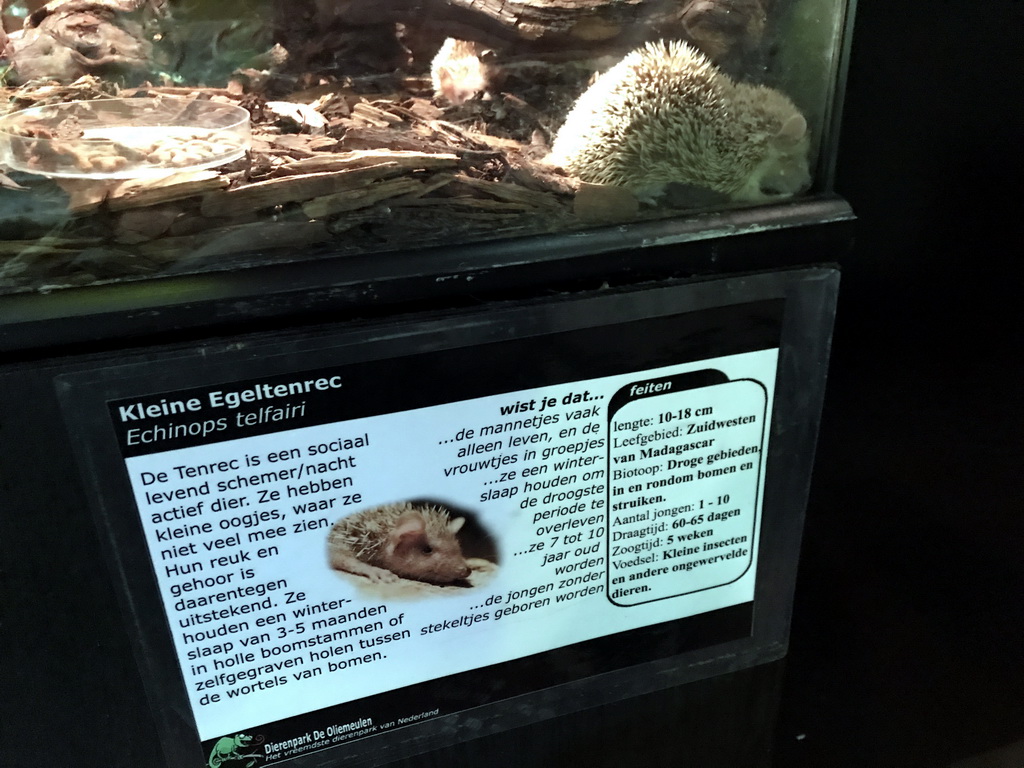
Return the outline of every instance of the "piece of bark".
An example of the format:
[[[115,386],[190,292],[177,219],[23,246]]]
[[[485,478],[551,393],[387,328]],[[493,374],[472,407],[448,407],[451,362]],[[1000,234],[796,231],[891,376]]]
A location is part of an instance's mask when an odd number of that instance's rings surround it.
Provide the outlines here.
[[[157,95],[164,95],[182,97],[195,97],[200,95],[225,97],[235,102],[239,101],[238,96],[229,89],[213,87],[158,86],[147,85],[138,87],[122,89],[120,95],[126,97]]]
[[[386,199],[414,193],[422,187],[423,183],[417,179],[402,177],[355,189],[345,190],[328,195],[311,199],[302,205],[303,212],[311,219],[320,219],[341,213],[369,207]]]
[[[520,154],[516,153],[509,156],[510,168],[506,178],[510,181],[533,190],[559,196],[574,196],[577,188],[577,182],[570,179],[561,172],[554,169],[546,163],[532,160]]]
[[[408,151],[372,150],[357,150],[343,153],[322,153],[312,157],[286,164],[276,171],[281,175],[305,174],[367,167],[384,163],[394,163],[408,170],[433,170],[456,167],[459,162],[458,157],[452,154],[429,153]]]
[[[364,185],[374,180],[388,178],[404,173],[405,169],[396,162],[386,162],[371,166],[347,170],[281,177],[207,195],[203,199],[200,210],[204,216],[231,216],[251,210],[259,210],[291,202],[300,202],[327,195],[341,190]]]
[[[322,136],[315,137],[304,134],[285,134],[277,136],[254,137],[252,146],[255,151],[264,141],[271,149],[295,158],[311,157],[317,155],[316,142],[326,141],[333,145],[337,145],[337,140]]]
[[[537,208],[529,204],[468,196],[452,196],[412,199],[403,204],[414,207],[425,206],[458,209],[468,209],[480,212],[519,214],[527,212],[537,213]],[[444,219],[439,214],[438,225],[439,230],[443,230]]]
[[[428,179],[423,181],[422,186],[407,194],[393,200],[393,204],[400,205],[407,201],[417,200],[430,194],[450,184],[456,178],[456,174],[446,173],[437,173]]]
[[[397,133],[393,130],[358,124],[355,120],[345,119],[333,127],[343,133],[339,142],[341,148],[351,150],[390,149],[438,154],[452,152],[452,146],[447,142],[423,137],[409,131]]]
[[[281,101],[270,101],[265,103],[265,108],[273,114],[279,122],[287,123],[287,127],[294,128],[306,133],[317,135],[323,135],[328,125],[326,118],[315,109],[307,104]]]
[[[433,138],[440,137],[453,146],[473,150],[494,149],[491,141],[498,138],[478,133],[443,120],[431,120],[422,123],[414,127],[414,130],[427,137]],[[520,144],[514,143],[517,148]]]
[[[729,56],[737,49],[754,49],[760,44],[764,26],[765,0],[684,0],[678,3],[645,2],[641,0],[392,0],[386,4],[376,0],[316,0],[321,23],[334,19],[352,28],[389,23],[400,23],[417,28],[421,34],[433,34],[439,39],[452,36],[543,58],[549,56],[565,60],[593,55],[620,55],[652,39],[685,38],[703,48],[704,42],[719,55]]]
[[[414,117],[423,120],[432,120],[439,119],[444,115],[444,110],[437,106],[427,99],[416,97],[409,102],[405,112]]]
[[[460,174],[456,178],[452,188],[463,187],[478,193],[485,194],[498,200],[521,204],[529,207],[542,208],[558,205],[558,201],[550,195],[508,183],[482,180],[470,177],[464,174]]]
[[[107,191],[106,204],[110,210],[116,211],[149,206],[189,198],[225,188],[229,183],[228,179],[221,174],[211,170],[205,170],[178,174],[151,180],[134,179],[122,182]]]
[[[352,116],[360,118],[380,127],[397,126],[405,122],[402,117],[393,114],[377,107],[375,107],[365,102],[360,102],[355,105],[350,112]]]
[[[84,75],[138,74],[149,72],[153,49],[143,28],[143,20],[146,15],[152,16],[155,9],[148,1],[121,0],[55,0],[28,16],[21,34],[8,43],[13,80],[24,83],[42,77],[68,83]]]
[[[63,83],[51,78],[31,81],[13,89],[3,88],[3,93],[13,109],[22,109],[30,107],[74,101],[83,101],[101,98],[111,98],[119,95],[119,87],[116,82],[89,75],[84,75],[70,83]]]

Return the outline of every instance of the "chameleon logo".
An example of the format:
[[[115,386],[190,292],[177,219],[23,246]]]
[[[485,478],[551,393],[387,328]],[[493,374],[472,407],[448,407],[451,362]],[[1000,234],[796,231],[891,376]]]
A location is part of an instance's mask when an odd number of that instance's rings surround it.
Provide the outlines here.
[[[245,764],[246,768],[251,768],[262,755],[252,754],[242,754],[238,751],[247,747],[254,741],[253,737],[246,734],[237,734],[236,736],[224,736],[215,743],[208,761],[209,768],[219,768],[226,762],[248,760]],[[264,740],[260,737],[255,743],[260,743]]]

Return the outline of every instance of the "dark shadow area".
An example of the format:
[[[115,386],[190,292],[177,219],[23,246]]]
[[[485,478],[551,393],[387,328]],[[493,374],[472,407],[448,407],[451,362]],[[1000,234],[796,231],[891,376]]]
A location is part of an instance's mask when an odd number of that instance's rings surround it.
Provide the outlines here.
[[[804,541],[776,754],[777,768],[939,767],[1024,738],[1024,600],[1022,493],[1019,476],[1024,460],[1018,237],[1021,106],[1005,87],[1021,80],[1020,45],[1011,32],[1024,21],[1024,6],[1014,1],[970,5],[899,2],[859,4],[839,165],[838,191],[849,199],[860,219],[853,256],[845,262],[830,377]]]

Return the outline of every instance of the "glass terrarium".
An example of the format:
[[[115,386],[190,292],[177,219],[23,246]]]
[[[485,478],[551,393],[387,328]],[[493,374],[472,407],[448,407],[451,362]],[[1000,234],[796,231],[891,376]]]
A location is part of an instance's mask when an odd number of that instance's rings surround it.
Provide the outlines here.
[[[3,4],[3,115],[0,128],[0,295],[208,272],[230,272],[267,264],[395,253],[530,236],[551,236],[786,203],[829,192],[847,0],[684,0],[680,3],[530,0],[502,4],[385,0],[54,0],[47,4],[18,0]]]

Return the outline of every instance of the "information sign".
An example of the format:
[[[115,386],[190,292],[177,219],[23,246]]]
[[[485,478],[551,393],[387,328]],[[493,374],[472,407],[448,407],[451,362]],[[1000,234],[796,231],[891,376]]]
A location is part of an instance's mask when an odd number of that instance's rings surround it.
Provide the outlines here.
[[[399,329],[343,331],[203,355],[182,351],[61,381],[72,428],[87,436],[80,447],[132,611],[162,616],[141,633],[154,690],[185,699],[201,746],[201,765],[272,765],[566,684],[752,638],[766,478],[786,305],[777,295],[685,310],[671,302],[695,291],[684,287],[656,291],[662,310],[641,312],[643,292],[498,313],[413,324]],[[582,324],[580,310],[604,310],[606,322]]]

